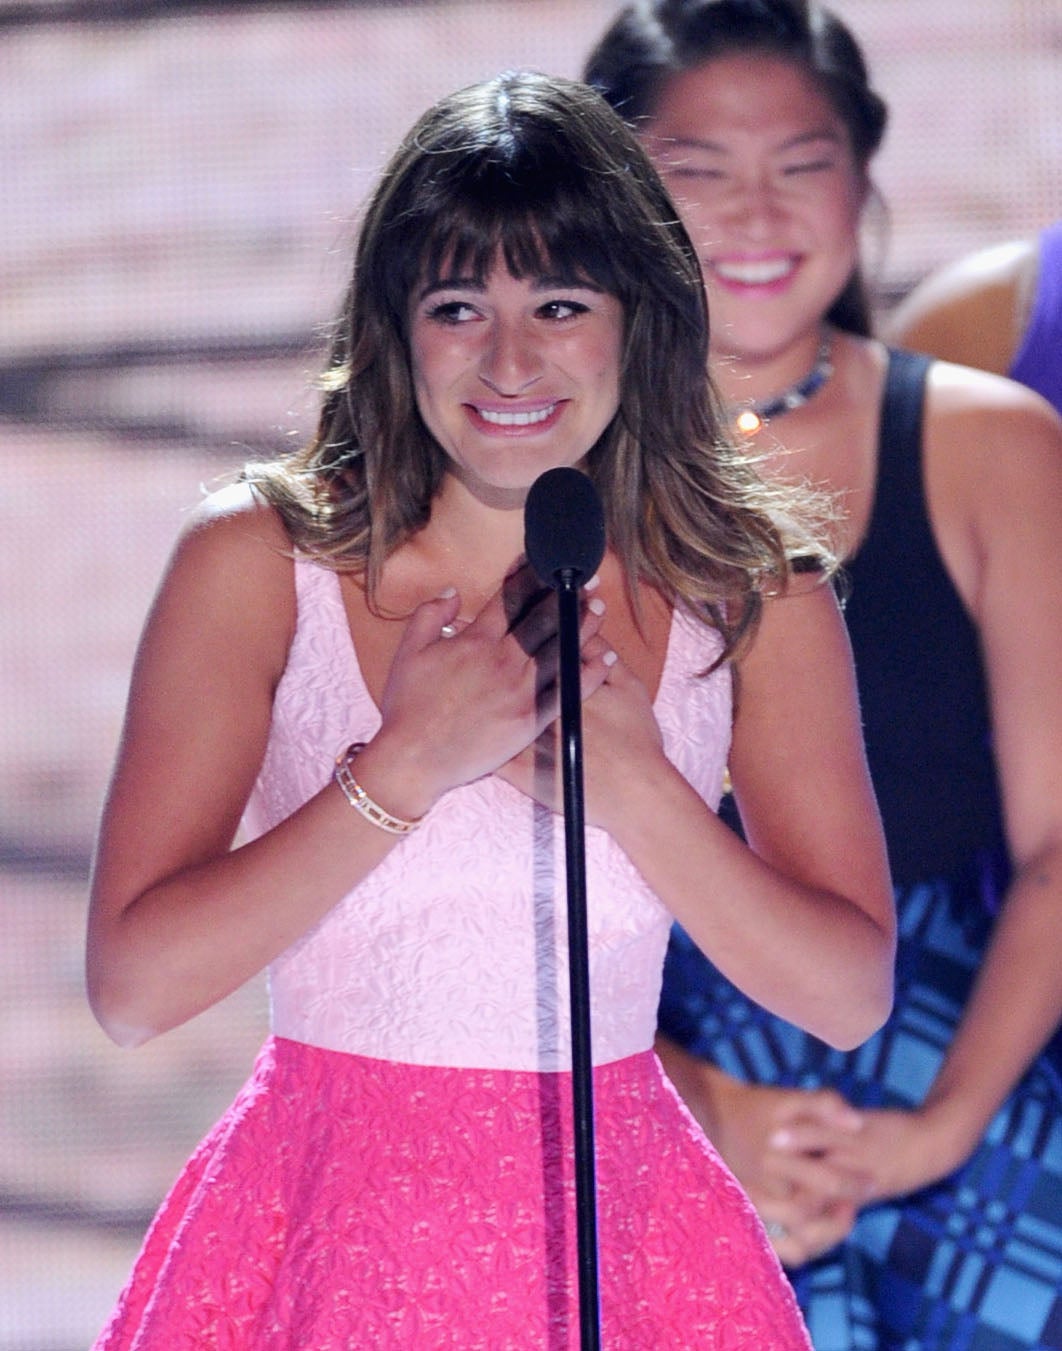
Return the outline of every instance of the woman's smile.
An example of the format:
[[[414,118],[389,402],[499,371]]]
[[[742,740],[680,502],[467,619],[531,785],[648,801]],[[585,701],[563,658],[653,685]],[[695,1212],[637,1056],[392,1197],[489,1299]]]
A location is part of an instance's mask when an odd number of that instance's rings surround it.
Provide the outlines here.
[[[501,406],[493,407],[483,403],[466,404],[471,417],[503,433],[518,435],[522,433],[543,431],[555,425],[564,401],[554,400],[542,405],[523,408]]]
[[[737,293],[752,296],[758,293],[776,294],[784,290],[796,274],[800,264],[799,254],[773,252],[761,254],[746,254],[708,255],[703,262],[716,283]]]

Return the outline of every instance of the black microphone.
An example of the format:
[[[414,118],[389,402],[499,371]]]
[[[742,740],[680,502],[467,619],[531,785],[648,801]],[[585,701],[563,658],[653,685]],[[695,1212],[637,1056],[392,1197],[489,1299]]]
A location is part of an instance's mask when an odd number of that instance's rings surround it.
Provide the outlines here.
[[[590,973],[586,891],[580,683],[579,587],[591,578],[600,565],[606,548],[603,503],[589,477],[572,467],[557,467],[542,474],[532,485],[525,502],[525,552],[540,582],[558,592],[561,753],[567,883],[572,1060],[572,1090],[576,1207],[576,1225],[581,1351],[600,1351],[601,1342],[596,1205],[596,1176],[593,1101]]]
[[[605,521],[601,499],[592,481],[581,471],[568,467],[558,467],[546,471],[535,480],[525,501],[525,552],[539,580],[546,586],[557,588],[567,573],[569,582],[585,582],[598,570],[605,551]]]

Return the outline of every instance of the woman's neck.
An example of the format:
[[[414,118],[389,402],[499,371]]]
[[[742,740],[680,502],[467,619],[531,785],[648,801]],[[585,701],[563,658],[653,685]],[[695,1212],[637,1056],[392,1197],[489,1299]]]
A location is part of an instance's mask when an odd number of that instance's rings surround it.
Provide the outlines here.
[[[453,585],[459,590],[466,605],[477,608],[480,601],[495,591],[524,550],[524,518],[522,506],[488,506],[451,475],[447,475],[433,503],[429,521],[405,547],[412,559],[418,560],[417,569],[442,586]]]
[[[717,386],[726,404],[734,408],[752,402],[768,402],[799,384],[813,371],[819,358],[825,331],[817,326],[781,350],[764,353],[736,352],[723,350],[710,351],[710,367]]]

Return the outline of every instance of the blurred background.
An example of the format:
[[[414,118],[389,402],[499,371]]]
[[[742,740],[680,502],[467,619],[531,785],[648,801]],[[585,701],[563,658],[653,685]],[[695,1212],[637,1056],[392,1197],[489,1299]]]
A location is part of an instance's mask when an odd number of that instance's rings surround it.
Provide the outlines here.
[[[124,1279],[146,1223],[187,1152],[240,1085],[265,1029],[265,990],[260,981],[186,1027],[134,1052],[115,1050],[92,1021],[84,1003],[82,968],[85,885],[94,826],[115,746],[136,637],[179,521],[203,488],[246,458],[304,435],[312,422],[320,337],[346,278],[353,217],[384,159],[421,109],[449,90],[518,65],[574,76],[616,0],[436,0],[432,3],[182,3],[175,0],[40,0],[0,4],[0,606],[0,1351],[77,1351],[90,1345]],[[886,307],[931,267],[974,248],[1032,232],[1062,213],[1062,6],[1055,0],[837,0],[835,7],[860,35],[893,118],[876,177],[891,211],[866,237],[866,262]]]

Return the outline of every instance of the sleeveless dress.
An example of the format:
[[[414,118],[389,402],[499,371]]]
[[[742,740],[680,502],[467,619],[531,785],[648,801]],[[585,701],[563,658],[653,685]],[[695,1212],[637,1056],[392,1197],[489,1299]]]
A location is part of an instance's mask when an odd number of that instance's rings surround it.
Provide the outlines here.
[[[580,1345],[575,1227],[563,822],[493,776],[446,794],[423,824],[270,968],[271,1032],[248,1083],[188,1163],[158,1215],[97,1351],[348,1351],[352,1348],[572,1349]],[[669,915],[609,835],[591,827],[586,836],[602,1345],[610,1351],[810,1351],[795,1299],[750,1204],[671,1089],[651,1048]],[[277,824],[328,782],[337,750],[375,734],[381,719],[360,675],[335,573],[296,560],[297,627],[277,694],[267,751],[246,817],[251,835]],[[710,804],[718,801],[730,729],[730,672],[698,677],[718,651],[718,635],[676,610],[655,707],[669,756]]]
[[[941,1064],[989,942],[1009,871],[991,746],[987,698],[976,633],[937,553],[922,494],[921,417],[927,358],[893,351],[885,390],[876,496],[866,540],[846,567],[851,587],[845,615],[855,654],[870,770],[880,804],[895,886],[899,933],[894,1012],[883,1029],[857,1050],[843,1054],[768,1013],[742,995],[675,929],[666,960],[660,1028],[676,1042],[743,1080],[789,1087],[834,1087],[857,1106],[911,1108],[921,1103]],[[791,1274],[816,1351],[1056,1351],[1062,1347],[1062,1080],[1045,1050],[1001,1107],[973,1155],[956,1173],[919,1193],[866,1208],[842,1245]]]

